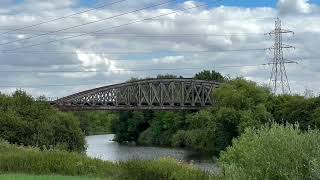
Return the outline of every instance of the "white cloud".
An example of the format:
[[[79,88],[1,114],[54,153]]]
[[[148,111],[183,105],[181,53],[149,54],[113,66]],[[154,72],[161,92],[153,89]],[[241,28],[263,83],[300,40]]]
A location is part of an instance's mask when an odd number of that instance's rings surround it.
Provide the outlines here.
[[[311,13],[312,10],[311,5],[310,3],[309,5],[309,0],[279,0],[278,4],[279,12],[285,14],[290,13],[294,14],[295,13]]]
[[[185,57],[184,59],[184,56],[166,56],[168,57],[160,58],[154,58],[153,61],[155,64],[176,64],[180,62],[180,63],[184,61]]]
[[[231,7],[224,6],[200,9],[183,13],[175,8],[167,6],[151,9],[79,28],[68,31],[95,31],[101,29],[105,29],[140,19],[147,18],[174,11],[179,11],[175,14],[118,28],[101,31],[107,33],[121,33],[119,34],[104,34],[90,35],[31,48],[23,49],[27,51],[48,51],[71,52],[69,53],[32,53],[10,54],[0,53],[0,70],[42,70],[69,71],[74,70],[99,71],[95,73],[14,73],[0,74],[0,84],[5,85],[23,84],[28,85],[65,84],[89,84],[85,86],[74,86],[58,87],[52,86],[29,89],[33,95],[46,94],[50,96],[63,96],[94,87],[93,83],[105,84],[120,83],[133,76],[142,78],[159,74],[174,73],[190,78],[198,70],[182,70],[174,72],[166,71],[124,71],[122,70],[153,69],[167,68],[198,67],[215,70],[234,76],[241,76],[263,83],[267,82],[270,76],[271,67],[265,66],[227,67],[234,65],[250,65],[266,63],[270,61],[271,56],[262,51],[215,52],[209,53],[192,53],[187,51],[221,51],[236,49],[266,48],[272,46],[272,38],[262,35],[274,29],[274,19],[279,13],[286,14],[283,19],[284,27],[294,30],[298,33],[293,37],[284,36],[285,42],[296,46],[298,50],[291,52],[284,51],[287,58],[308,57],[319,57],[320,35],[320,23],[314,23],[320,20],[320,11],[314,11],[317,7],[307,1],[289,0],[280,0],[277,8],[253,8]],[[42,1],[28,0],[29,4],[24,3],[7,6],[0,6],[0,12],[13,13],[9,16],[0,16],[0,26],[19,27],[41,22],[46,19],[42,15],[47,15],[57,17],[75,12],[84,8],[75,6],[76,0],[58,1]],[[38,26],[32,30],[44,31],[60,29],[112,16],[126,11],[147,5],[160,3],[154,0],[146,0],[142,2],[132,1],[128,4],[116,5],[108,9],[93,11],[84,15]],[[319,75],[320,65],[316,59],[300,61],[300,65],[287,65],[288,75],[294,92],[304,92],[304,88],[308,87],[316,92],[320,92]],[[48,36],[22,41],[6,46],[0,46],[1,50],[67,37],[72,35],[62,33],[55,36]],[[1,43],[32,36],[26,32],[1,37]],[[131,34],[152,34],[172,35],[176,34],[181,36],[138,37]],[[139,51],[154,51],[154,53],[137,53],[125,54],[107,52],[116,52]],[[187,1],[177,7],[189,7],[199,3],[196,1]],[[0,88],[0,91],[10,92],[14,89]],[[186,51],[183,53],[174,51]],[[228,37],[223,34],[230,34]]]

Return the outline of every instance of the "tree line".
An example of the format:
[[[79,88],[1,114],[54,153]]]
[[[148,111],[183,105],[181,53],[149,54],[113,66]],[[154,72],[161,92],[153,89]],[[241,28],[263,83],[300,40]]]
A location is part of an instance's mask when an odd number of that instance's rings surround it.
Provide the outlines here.
[[[200,151],[218,154],[227,147],[231,145],[232,139],[240,137],[246,128],[258,128],[266,124],[274,123],[283,124],[299,124],[299,128],[303,131],[320,128],[320,97],[312,97],[308,98],[298,95],[273,95],[268,88],[240,78],[232,79],[223,76],[219,73],[214,71],[201,71],[192,78],[202,80],[211,80],[222,82],[221,87],[214,92],[215,106],[198,112],[155,112],[151,111],[139,112],[134,111],[117,113],[105,112],[62,113],[44,101],[36,101],[25,92],[19,90],[11,95],[0,94],[0,137],[12,143],[34,146],[42,148],[60,148],[72,151],[85,151],[85,135],[91,135],[111,133],[115,133],[115,140],[119,142],[134,141],[141,145],[148,145],[182,147],[191,148]],[[178,78],[174,75],[160,75],[156,78]],[[135,81],[139,78],[133,78],[128,81]]]
[[[197,112],[155,112],[151,111],[147,112],[123,112],[119,114],[119,118],[115,119],[112,125],[112,130],[116,135],[115,139],[120,142],[130,141],[134,141],[141,145],[171,146],[174,147],[186,147],[205,152],[218,154],[227,147],[231,145],[233,139],[239,137],[248,128],[259,128],[267,124],[277,123],[280,124],[299,124],[299,128],[304,131],[311,129],[317,129],[320,125],[320,97],[307,98],[299,95],[275,95],[270,92],[269,88],[258,85],[254,82],[248,81],[242,78],[231,79],[224,77],[219,73],[214,71],[203,71],[194,76],[195,79],[204,80],[214,80],[224,83],[213,94],[216,103],[213,107]]]

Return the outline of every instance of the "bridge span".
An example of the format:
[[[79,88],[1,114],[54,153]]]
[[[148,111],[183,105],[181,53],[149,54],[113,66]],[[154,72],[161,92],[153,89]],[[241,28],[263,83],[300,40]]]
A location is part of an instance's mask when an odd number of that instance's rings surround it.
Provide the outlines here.
[[[112,111],[135,110],[197,110],[214,105],[214,100],[212,95],[214,90],[219,87],[219,83],[212,81],[206,81],[190,79],[183,79],[151,79],[129,82],[102,87],[81,92],[62,98],[52,102],[51,103],[62,111]]]

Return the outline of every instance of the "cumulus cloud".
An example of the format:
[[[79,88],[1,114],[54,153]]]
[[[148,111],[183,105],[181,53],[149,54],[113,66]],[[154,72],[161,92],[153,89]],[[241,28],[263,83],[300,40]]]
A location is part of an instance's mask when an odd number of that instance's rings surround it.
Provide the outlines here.
[[[283,14],[288,14],[288,13],[292,14],[299,13],[311,13],[312,9],[312,7],[308,0],[279,0],[278,4],[279,12]]]
[[[295,36],[283,36],[286,43],[291,44],[297,47],[296,51],[285,51],[285,58],[301,60],[299,65],[288,65],[287,69],[290,82],[294,92],[303,93],[306,87],[320,93],[319,73],[320,65],[316,60],[320,55],[319,48],[320,24],[315,22],[320,20],[320,13],[313,10],[319,7],[304,0],[279,0],[277,8],[266,7],[250,8],[221,6],[217,7],[211,7],[183,12],[183,7],[191,7],[200,3],[196,1],[189,1],[173,6],[164,6],[110,19],[89,25],[68,30],[68,34],[62,32],[49,36],[45,36],[28,40],[23,39],[45,32],[73,26],[120,14],[132,9],[160,2],[153,0],[131,1],[129,5],[124,3],[71,18],[46,24],[1,37],[1,43],[19,40],[18,42],[0,47],[0,72],[6,70],[36,71],[63,71],[60,73],[33,73],[13,72],[0,75],[0,83],[4,86],[26,85],[37,86],[32,88],[26,88],[34,95],[45,94],[50,97],[63,96],[87,89],[103,85],[122,82],[132,77],[148,77],[163,74],[172,73],[186,77],[192,77],[198,70],[178,70],[174,72],[154,69],[163,69],[182,68],[186,67],[212,69],[233,77],[240,76],[265,84],[270,76],[271,66],[254,66],[270,62],[273,54],[267,51],[229,51],[227,50],[265,48],[272,46],[273,39],[263,34],[274,30],[274,18],[279,14],[286,14],[283,19],[284,27],[297,32]],[[47,1],[27,0],[23,3],[0,7],[0,12],[6,11],[10,15],[0,15],[1,26],[11,28],[21,27],[47,20],[46,16],[57,17],[76,12],[85,8],[77,5],[78,0],[56,1]],[[114,27],[141,19],[148,18],[175,11],[178,13],[118,28]],[[101,29],[106,30],[70,39],[48,44],[44,42],[75,36],[74,32],[93,32]],[[22,49],[29,52],[5,53],[1,51],[42,42],[40,46]],[[74,70],[87,71],[98,71],[93,73],[80,72],[74,73],[68,73],[62,72]],[[9,87],[0,87],[0,91],[11,92],[15,88]],[[40,85],[71,85],[69,86],[39,86]],[[303,14],[306,16],[297,16]]]

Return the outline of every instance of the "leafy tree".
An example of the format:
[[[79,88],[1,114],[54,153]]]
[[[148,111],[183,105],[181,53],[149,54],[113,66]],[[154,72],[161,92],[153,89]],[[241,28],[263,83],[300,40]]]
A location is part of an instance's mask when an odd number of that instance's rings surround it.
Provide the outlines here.
[[[183,113],[167,112],[158,112],[160,113],[155,113],[155,117],[152,120],[150,126],[146,131],[146,132],[141,134],[138,141],[140,144],[149,145],[171,145],[171,141],[172,137],[179,129],[183,129],[185,125],[184,118],[185,115]],[[153,142],[150,144],[148,143]]]
[[[24,91],[18,90],[10,96],[0,95],[0,137],[12,143],[34,146],[42,148],[50,148],[59,146],[63,144],[64,150],[77,151],[85,151],[85,144],[84,135],[80,129],[78,120],[71,114],[59,112],[56,110],[49,104],[43,101],[35,101],[31,96],[27,95]]]
[[[149,124],[149,120],[152,119],[153,113],[154,112],[143,112],[145,113],[139,112],[122,112],[119,114],[119,118],[114,120],[112,124],[113,125],[112,129],[115,134],[115,139],[120,142],[129,141],[137,141],[139,136],[141,132],[145,131],[150,125]]]
[[[215,81],[220,82],[224,82],[226,81],[225,77],[220,74],[220,73],[213,70],[212,71],[206,70],[203,71],[198,73],[194,76],[194,79],[202,80]]]
[[[318,103],[316,98],[307,98],[307,99],[302,96],[294,95],[293,96],[289,95],[285,95],[281,96],[275,96],[271,102],[271,108],[269,108],[272,113],[274,117],[276,122],[281,123],[289,123],[293,124],[295,123],[299,123],[301,129],[306,130],[314,125],[312,121],[312,115],[316,109],[320,104]]]
[[[262,87],[258,86],[254,83],[243,79],[236,79],[222,85],[219,89],[214,92],[216,103],[213,108],[201,111],[188,117],[186,121],[188,124],[188,128],[184,131],[180,131],[175,135],[173,144],[176,145],[187,146],[202,151],[212,152],[217,154],[231,144],[233,138],[238,137],[243,132],[246,127],[258,127],[272,120],[272,115],[267,110],[265,105],[271,95],[268,90]],[[185,139],[184,142],[180,140]]]

